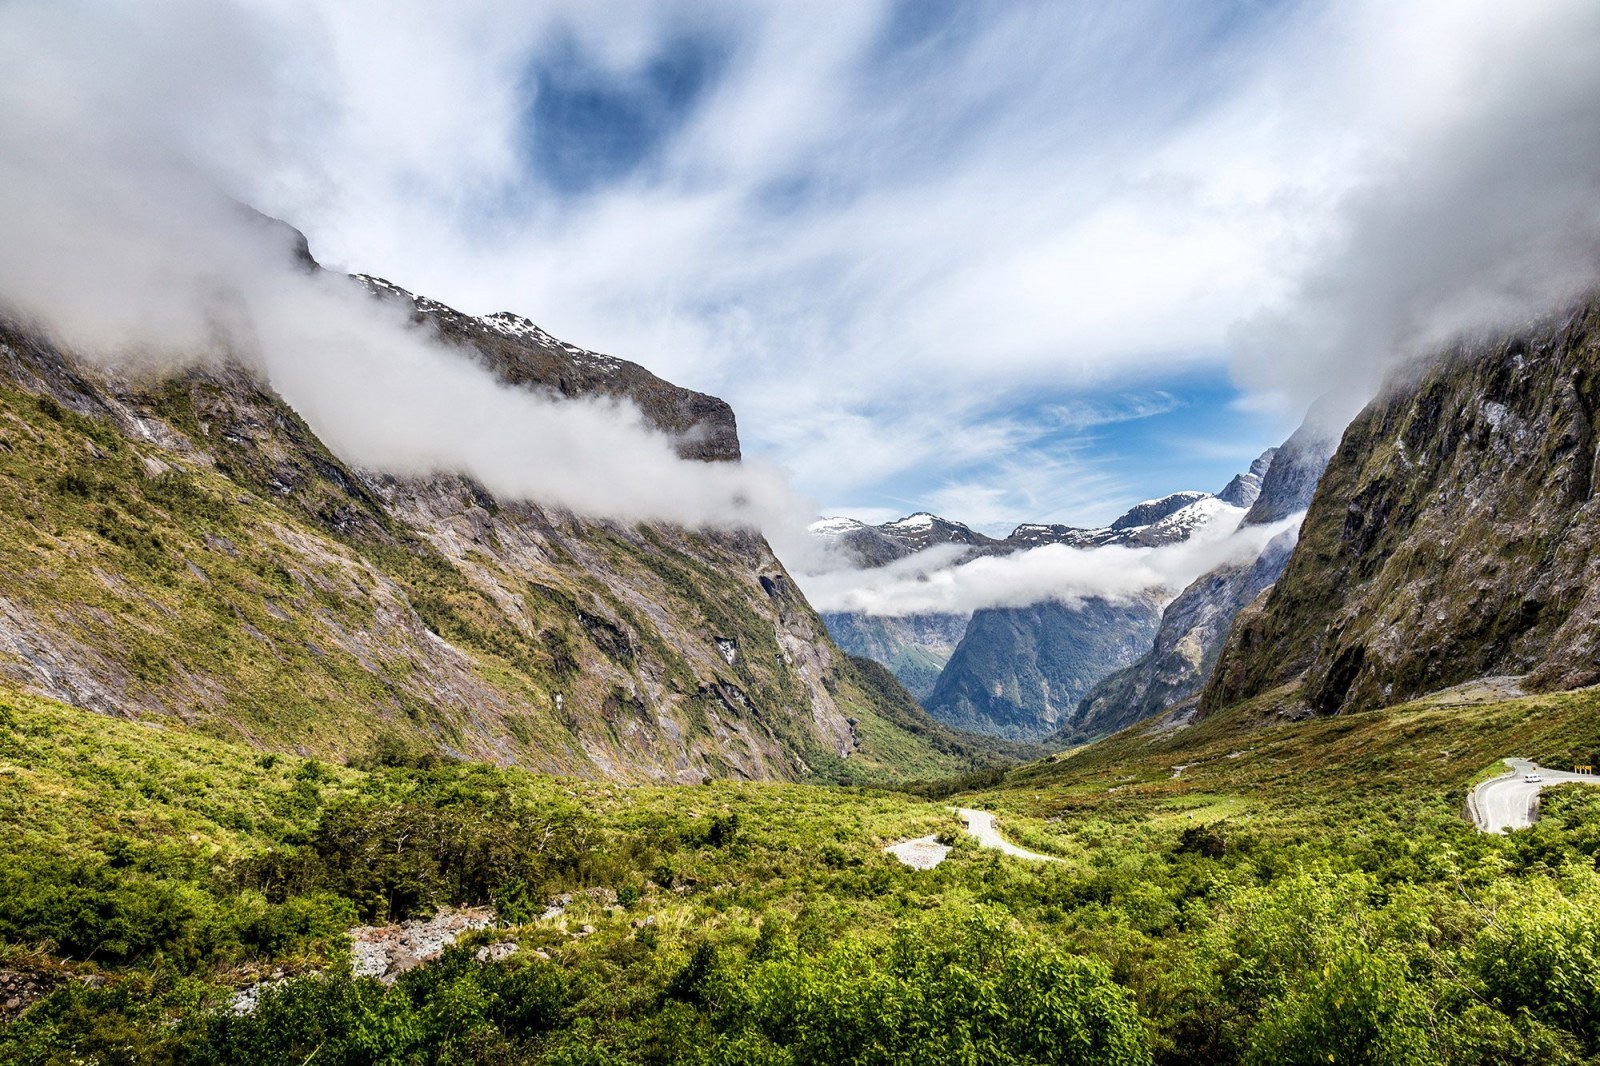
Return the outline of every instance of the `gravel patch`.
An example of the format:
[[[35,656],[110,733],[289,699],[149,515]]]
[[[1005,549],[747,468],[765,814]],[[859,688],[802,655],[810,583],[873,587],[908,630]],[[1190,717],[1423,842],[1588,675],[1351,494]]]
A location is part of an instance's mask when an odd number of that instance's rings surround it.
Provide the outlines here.
[[[894,856],[905,865],[920,870],[931,869],[939,865],[950,853],[952,847],[939,843],[936,836],[929,836],[903,841],[885,848],[883,852]]]

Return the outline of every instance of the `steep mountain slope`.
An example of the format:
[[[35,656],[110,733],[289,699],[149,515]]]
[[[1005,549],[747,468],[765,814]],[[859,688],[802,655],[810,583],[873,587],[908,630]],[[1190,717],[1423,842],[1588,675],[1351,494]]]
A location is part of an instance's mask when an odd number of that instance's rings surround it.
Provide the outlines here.
[[[1598,436],[1593,415],[1600,406],[1600,302],[1590,301],[1568,315],[1500,339],[1449,352],[1393,384],[1352,422],[1319,485],[1288,568],[1261,605],[1239,619],[1201,703],[1207,711],[1289,684],[1299,692],[1280,701],[1325,714],[1381,706],[1483,675],[1527,673],[1537,689],[1567,689],[1600,680],[1600,502],[1594,498]]]
[[[394,743],[533,768],[630,779],[795,778],[813,774],[927,773],[965,761],[930,744],[936,723],[878,716],[871,684],[838,649],[761,537],[752,533],[618,525],[496,498],[465,478],[395,479],[349,468],[327,450],[295,412],[242,367],[227,364],[161,379],[130,380],[86,368],[19,324],[0,323],[0,673],[36,692],[110,714],[178,716],[207,730],[269,747],[340,757]],[[512,315],[475,319],[416,298],[417,315],[510,383],[572,395],[595,391],[633,398],[656,425],[683,434],[683,453],[713,462],[738,459],[732,414],[720,400],[673,387],[634,365],[564,345]],[[391,298],[414,298],[374,281]]]
[[[1293,549],[1296,533],[1287,531],[1274,538],[1253,562],[1220,567],[1198,578],[1165,608],[1152,649],[1137,662],[1105,678],[1086,695],[1074,725],[1056,741],[1069,744],[1112,733],[1145,717],[1165,711],[1179,719],[1192,715],[1194,701],[1213,669],[1236,617],[1281,575]],[[1236,499],[1250,498],[1241,526],[1267,525],[1307,509],[1321,472],[1337,443],[1331,431],[1323,429],[1320,414],[1313,414],[1281,447],[1269,450],[1228,487],[1242,489]],[[1259,482],[1254,486],[1240,480],[1252,477]]]
[[[821,615],[830,635],[841,649],[854,656],[860,656],[883,663],[916,699],[924,700],[932,693],[940,674],[966,632],[969,616],[962,614],[921,614],[902,617],[831,612]]]
[[[1049,601],[1027,607],[978,610],[925,703],[933,717],[962,729],[1025,740],[1040,740],[1069,724],[1086,692],[1106,674],[1132,662],[1149,649],[1160,621],[1160,602],[1153,596],[1119,604],[1095,597],[1072,605]]]

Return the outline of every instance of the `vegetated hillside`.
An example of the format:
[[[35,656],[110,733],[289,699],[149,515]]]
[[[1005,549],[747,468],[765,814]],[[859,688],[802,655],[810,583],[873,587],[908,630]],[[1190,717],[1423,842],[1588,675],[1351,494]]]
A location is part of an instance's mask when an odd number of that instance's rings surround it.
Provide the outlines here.
[[[599,522],[495,497],[463,477],[399,480],[349,468],[327,450],[294,411],[241,367],[224,365],[159,379],[124,380],[80,366],[37,334],[7,323],[0,331],[0,674],[32,690],[110,714],[171,716],[266,747],[345,757],[392,736],[447,754],[556,771],[634,779],[786,778],[934,772],[969,759],[933,750],[930,721],[890,723],[878,715],[865,686],[759,535]],[[636,398],[660,427],[683,431],[686,455],[734,462],[738,442],[726,404],[669,385],[635,366],[559,344],[520,319],[473,319],[418,300],[418,315],[509,382],[575,395],[594,389]]]
[[[1600,503],[1595,498],[1597,431],[1593,417],[1600,404],[1600,304],[1591,301],[1567,315],[1504,337],[1451,351],[1396,381],[1352,422],[1319,485],[1288,568],[1258,609],[1241,616],[1201,702],[1207,712],[1291,682],[1299,687],[1288,703],[1326,714],[1375,707],[1480,676],[1529,673],[1533,688],[1564,689],[1600,681]]]
[[[1151,596],[1120,603],[1096,597],[1071,604],[1048,601],[1027,607],[986,609],[976,612],[925,705],[934,717],[962,729],[1034,742],[1071,725],[1085,693],[1108,673],[1134,661],[1150,647],[1160,620],[1159,601]]]
[[[1056,1047],[1091,1061],[1147,1063],[1149,1036],[1130,997],[1103,962],[1075,956],[968,889],[995,875],[994,859],[965,840],[933,876],[884,855],[883,846],[909,835],[959,835],[954,811],[900,794],[794,785],[718,782],[683,788],[618,787],[395,753],[357,769],[259,752],[150,721],[124,722],[0,689],[0,980],[20,992],[0,1002],[0,1062],[26,1064],[66,1061],[266,1064],[398,1062],[847,1063],[869,1046],[875,1061],[1057,1061]],[[350,975],[351,927],[431,915],[440,906],[490,906],[496,925],[389,985]],[[254,987],[255,1005],[234,1010],[236,990]]]
[[[1000,785],[943,800],[995,810],[1012,841],[1065,859],[1065,926],[1112,958],[1158,1019],[1158,1062],[1500,1063],[1537,1058],[1576,1064],[1600,1051],[1600,1028],[1584,1006],[1596,987],[1589,977],[1572,986],[1560,974],[1600,972],[1600,872],[1600,788],[1576,785],[1545,790],[1536,826],[1504,837],[1479,833],[1462,814],[1472,784],[1505,769],[1500,758],[1514,754],[1560,768],[1600,759],[1600,688],[1508,699],[1500,686],[1468,683],[1398,707],[1262,725],[1276,693],[1224,709],[1183,730],[1148,722],[1093,744],[1003,773]]]
[[[0,984],[0,1061],[275,1064],[311,1062],[792,1063],[950,1062],[1191,1064],[1587,1062],[1600,1048],[1591,1002],[1600,965],[1600,791],[1572,785],[1546,794],[1538,826],[1506,837],[1479,834],[1459,816],[1465,789],[1510,750],[1556,764],[1600,749],[1600,691],[1494,702],[1493,693],[1454,692],[1393,709],[1261,728],[1257,709],[1239,706],[1180,731],[1131,732],[1007,774],[997,788],[933,800],[866,790],[728,782],[668,787],[624,787],[444,761],[396,748],[352,768],[260,752],[152,720],[125,722],[0,689]],[[491,905],[495,924],[389,984],[349,975],[351,926],[430,914],[437,905]],[[1034,864],[981,849],[958,830],[951,802],[993,809],[1006,836],[1061,860]],[[936,870],[911,870],[881,851],[887,843],[939,833],[954,846]],[[235,993],[261,983],[252,1008],[232,1009]]]
[[[1053,743],[1067,745],[1113,733],[1147,716],[1165,712],[1168,721],[1185,722],[1196,712],[1199,693],[1211,674],[1236,617],[1283,573],[1295,544],[1295,531],[1286,531],[1269,542],[1253,562],[1224,565],[1196,579],[1165,608],[1151,649],[1135,663],[1105,678],[1086,695],[1073,723]],[[1239,525],[1270,525],[1305,510],[1337,441],[1335,432],[1324,428],[1322,413],[1315,410],[1284,444],[1263,454],[1241,478],[1257,477],[1258,485],[1242,484],[1236,498],[1249,508]]]

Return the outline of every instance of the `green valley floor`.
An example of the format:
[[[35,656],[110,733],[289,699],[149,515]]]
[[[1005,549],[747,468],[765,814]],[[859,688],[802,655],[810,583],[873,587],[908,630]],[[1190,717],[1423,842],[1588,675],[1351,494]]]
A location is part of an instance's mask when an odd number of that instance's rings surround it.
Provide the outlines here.
[[[1502,837],[1478,832],[1462,815],[1468,789],[1513,754],[1550,766],[1592,763],[1600,744],[1600,690],[1517,698],[1467,688],[1388,710],[1294,723],[1265,717],[1267,702],[1233,708],[1180,731],[1135,731],[1015,769],[886,790],[769,783],[634,788],[438,760],[390,743],[344,765],[267,753],[185,730],[173,719],[114,719],[9,691],[0,694],[0,1061],[138,1063],[1474,1063],[1595,1061],[1600,1043],[1600,790],[1547,789],[1537,825]],[[390,983],[351,976],[350,928],[432,916],[443,907],[491,908],[496,921]],[[1008,841],[1061,861],[1034,862],[982,848],[962,830],[956,807],[991,811]],[[936,869],[910,869],[882,851],[897,841],[931,835],[953,847]]]

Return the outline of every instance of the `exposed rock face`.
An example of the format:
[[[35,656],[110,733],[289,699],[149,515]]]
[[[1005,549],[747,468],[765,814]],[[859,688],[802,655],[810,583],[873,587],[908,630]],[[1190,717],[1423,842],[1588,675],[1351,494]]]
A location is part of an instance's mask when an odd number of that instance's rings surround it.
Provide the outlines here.
[[[1153,647],[1135,663],[1105,678],[1087,694],[1071,727],[1056,739],[1064,745],[1108,735],[1148,716],[1165,711],[1183,713],[1185,704],[1192,702],[1213,668],[1236,615],[1279,577],[1294,547],[1294,532],[1286,532],[1273,539],[1253,563],[1221,567],[1205,574],[1190,585],[1164,609]]]
[[[1600,682],[1600,504],[1594,494],[1600,401],[1600,305],[1592,301],[1565,317],[1496,341],[1452,352],[1391,386],[1353,421],[1323,476],[1286,571],[1256,611],[1240,617],[1201,703],[1206,711],[1295,682],[1304,705],[1321,714],[1372,708],[1486,675],[1531,674],[1530,684],[1550,690]]]
[[[887,666],[919,702],[930,696],[941,672],[965,633],[970,616],[963,614],[926,614],[898,617],[843,613],[824,613],[823,619],[833,639],[847,653],[873,659]]]
[[[933,717],[963,729],[1023,740],[1037,740],[1073,725],[1082,698],[1094,684],[1110,673],[1132,662],[1149,649],[1160,620],[1159,603],[1152,596],[1123,604],[1096,598],[1071,606],[1049,601],[1028,607],[980,610],[976,612],[926,704]]]
[[[223,364],[165,379],[132,381],[84,367],[26,328],[0,321],[0,674],[40,693],[103,712],[134,716],[174,714],[262,745],[342,758],[384,743],[548,770],[633,779],[794,778],[841,757],[867,772],[892,768],[875,745],[886,742],[923,757],[930,750],[915,729],[941,730],[933,721],[881,723],[870,693],[758,534],[614,524],[497,498],[464,477],[396,479],[350,468],[329,452],[295,412],[242,367]],[[462,350],[518,387],[627,396],[696,459],[737,461],[733,416],[721,401],[674,387],[635,365],[564,345],[512,315],[474,319],[397,290]]]
[[[649,423],[678,438],[678,452],[685,457],[713,461],[739,461],[740,449],[734,413],[725,400],[672,385],[635,363],[586,350],[557,339],[527,319],[506,311],[475,318],[426,297],[417,296],[382,278],[356,275],[377,297],[412,305],[414,321],[433,324],[444,338],[458,343],[509,385],[535,388],[569,398],[597,394],[629,400],[637,405]]]
[[[1260,494],[1264,478],[1270,467],[1272,461],[1279,449],[1273,448],[1266,451],[1252,463],[1248,471],[1237,475],[1217,494],[1218,498],[1234,506],[1248,508],[1252,506]]]
[[[1273,539],[1252,563],[1220,567],[1198,578],[1166,607],[1152,649],[1135,663],[1105,678],[1087,695],[1071,729],[1056,740],[1069,744],[1113,733],[1144,718],[1165,711],[1181,719],[1192,714],[1194,702],[1215,665],[1236,616],[1281,575],[1293,549],[1295,534],[1290,530]],[[1269,524],[1305,510],[1335,442],[1318,417],[1311,417],[1281,447],[1268,450],[1229,486],[1249,477],[1259,485],[1241,525]]]

